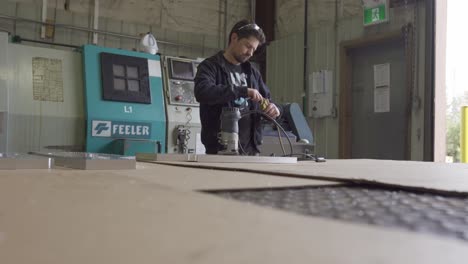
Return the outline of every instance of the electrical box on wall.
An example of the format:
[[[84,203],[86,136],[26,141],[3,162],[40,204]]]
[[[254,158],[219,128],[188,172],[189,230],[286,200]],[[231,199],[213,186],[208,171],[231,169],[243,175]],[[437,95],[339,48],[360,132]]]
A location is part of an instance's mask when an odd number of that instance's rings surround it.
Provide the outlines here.
[[[323,117],[332,116],[333,112],[333,72],[329,70],[320,70],[309,75],[309,80],[308,99],[309,101],[308,114],[310,117],[319,118]]]

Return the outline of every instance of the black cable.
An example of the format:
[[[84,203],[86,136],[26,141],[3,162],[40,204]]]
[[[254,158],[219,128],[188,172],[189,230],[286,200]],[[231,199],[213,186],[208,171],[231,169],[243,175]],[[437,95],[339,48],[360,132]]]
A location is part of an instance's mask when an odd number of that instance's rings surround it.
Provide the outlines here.
[[[272,122],[277,126],[286,137],[290,146],[290,154],[286,155],[283,147],[283,156],[290,156],[290,157],[295,156],[303,156],[305,160],[306,159],[313,160],[316,162],[325,162],[326,160],[325,158],[314,155],[316,154],[306,153],[294,153],[293,150],[292,143],[288,135],[283,127],[275,120],[263,112],[258,110],[252,110],[246,112],[241,115],[241,119],[246,116],[252,114],[261,114],[262,116],[267,118],[267,120]],[[245,153],[245,152],[239,140],[239,146],[242,152]],[[282,144],[280,135],[278,135],[280,141]]]
[[[241,155],[248,155],[248,154],[244,149],[239,139],[238,146],[241,151]]]
[[[283,142],[281,138],[280,130],[277,128],[276,128],[278,133],[278,137],[281,149],[282,149],[283,155],[286,155],[286,152],[284,148]]]
[[[292,143],[289,137],[283,127],[275,120],[263,112],[258,110],[251,110],[242,114],[241,117],[242,118],[245,116],[252,114],[260,114],[264,117],[265,117],[270,121],[274,123],[283,133],[286,137],[289,143],[290,147],[290,153],[291,154],[287,155],[284,153],[283,152],[284,156],[291,156],[293,153],[293,148]]]

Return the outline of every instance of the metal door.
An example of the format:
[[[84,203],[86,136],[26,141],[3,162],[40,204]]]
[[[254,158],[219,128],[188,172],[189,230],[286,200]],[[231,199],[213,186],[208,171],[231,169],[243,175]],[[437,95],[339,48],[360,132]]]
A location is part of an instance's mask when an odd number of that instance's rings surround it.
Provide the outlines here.
[[[406,110],[408,99],[406,81],[406,71],[404,43],[403,39],[398,39],[374,45],[349,50],[352,64],[352,121],[351,152],[352,158],[361,158],[384,159],[402,160],[406,159],[407,133],[407,120]],[[390,95],[389,112],[375,112],[374,103],[374,65],[386,64],[390,64]]]

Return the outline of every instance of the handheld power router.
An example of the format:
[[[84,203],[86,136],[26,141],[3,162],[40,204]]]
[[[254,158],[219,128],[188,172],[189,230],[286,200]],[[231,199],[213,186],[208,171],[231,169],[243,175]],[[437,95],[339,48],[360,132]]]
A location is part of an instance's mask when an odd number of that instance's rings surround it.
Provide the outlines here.
[[[239,108],[235,107],[223,107],[221,115],[221,120],[220,131],[218,135],[218,142],[223,146],[222,150],[218,151],[218,154],[227,155],[238,155],[239,153],[238,149],[239,137],[239,129],[238,122],[241,118],[241,114]]]
[[[227,155],[239,155],[239,151],[238,147],[239,141],[239,131],[238,122],[242,117],[239,108],[235,107],[223,107],[221,115],[221,124],[220,131],[218,135],[218,142],[223,146],[222,150],[218,151],[218,154]],[[270,103],[268,99],[264,98],[260,101],[260,108],[263,112],[267,108]]]

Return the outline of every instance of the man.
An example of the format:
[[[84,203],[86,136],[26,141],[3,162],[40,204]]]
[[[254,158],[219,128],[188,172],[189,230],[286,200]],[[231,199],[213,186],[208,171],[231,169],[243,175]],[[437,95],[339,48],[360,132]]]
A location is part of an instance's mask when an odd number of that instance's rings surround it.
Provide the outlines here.
[[[259,72],[253,67],[249,61],[258,46],[265,42],[265,36],[261,28],[247,20],[242,20],[234,25],[229,35],[229,44],[226,49],[205,60],[199,65],[195,81],[195,96],[200,105],[200,115],[202,127],[201,132],[201,138],[208,154],[217,154],[222,147],[218,142],[218,135],[220,127],[220,116],[223,107],[238,107],[242,113],[252,110],[260,110],[259,103],[265,98],[270,100],[270,91],[263,81]],[[239,136],[241,154],[248,155],[255,155],[259,153],[258,146],[262,141],[261,115],[255,114],[243,117],[239,122]],[[271,101],[263,111],[272,118],[279,117],[280,111]]]

